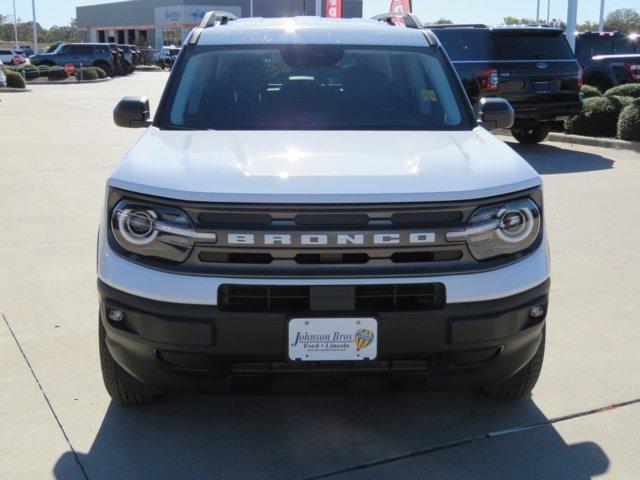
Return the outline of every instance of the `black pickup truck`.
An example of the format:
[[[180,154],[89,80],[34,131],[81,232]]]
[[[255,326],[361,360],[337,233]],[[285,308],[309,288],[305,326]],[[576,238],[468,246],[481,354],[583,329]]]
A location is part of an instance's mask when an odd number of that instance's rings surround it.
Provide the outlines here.
[[[576,36],[576,57],[584,72],[584,82],[597,88],[603,92],[616,85],[635,82],[640,82],[640,35],[636,34],[631,35],[618,32],[582,32]]]
[[[562,122],[568,117],[581,111],[580,89],[581,85],[581,71],[562,29],[537,26],[513,27],[490,27],[481,24],[463,25],[428,26],[440,40],[452,61],[474,107],[484,97],[502,97],[510,102],[516,113],[512,134],[520,143],[538,143],[546,138],[551,129],[562,129]]]

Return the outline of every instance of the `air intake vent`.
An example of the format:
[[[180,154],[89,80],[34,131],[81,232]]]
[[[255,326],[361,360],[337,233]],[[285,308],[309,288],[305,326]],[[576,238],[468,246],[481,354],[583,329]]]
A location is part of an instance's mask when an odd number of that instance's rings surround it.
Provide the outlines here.
[[[319,289],[306,286],[252,285],[220,285],[218,297],[218,306],[222,311],[277,313],[299,313],[319,311],[327,311],[324,304],[329,303],[337,305],[351,305],[339,310],[367,313],[402,311],[415,311],[432,310],[444,308],[446,300],[445,287],[440,283],[430,283],[428,284],[369,285],[344,286],[336,287],[335,298],[333,298],[330,285]],[[345,297],[346,292],[350,292],[351,299]]]

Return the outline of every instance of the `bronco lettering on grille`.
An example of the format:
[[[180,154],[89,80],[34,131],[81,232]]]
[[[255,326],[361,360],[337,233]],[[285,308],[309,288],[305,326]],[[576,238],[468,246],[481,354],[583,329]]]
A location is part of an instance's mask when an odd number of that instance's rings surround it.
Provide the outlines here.
[[[378,232],[356,233],[303,233],[287,234],[270,232],[258,234],[248,233],[227,233],[227,244],[237,246],[288,246],[297,247],[301,246],[330,247],[354,245],[371,246],[406,245],[421,245],[435,243],[436,235],[432,232]]]

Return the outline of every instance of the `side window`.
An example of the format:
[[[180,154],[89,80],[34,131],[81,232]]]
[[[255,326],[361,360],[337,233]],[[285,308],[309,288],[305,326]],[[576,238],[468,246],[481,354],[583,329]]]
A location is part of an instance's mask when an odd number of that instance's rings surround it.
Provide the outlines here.
[[[594,41],[591,51],[591,56],[604,55],[609,55],[613,53],[613,41],[608,37],[601,37]]]

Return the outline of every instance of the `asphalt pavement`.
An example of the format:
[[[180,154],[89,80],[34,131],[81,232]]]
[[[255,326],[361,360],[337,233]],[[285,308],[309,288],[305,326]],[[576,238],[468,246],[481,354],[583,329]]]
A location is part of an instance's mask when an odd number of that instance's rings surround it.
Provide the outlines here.
[[[552,285],[546,356],[541,379],[532,397],[513,402],[494,401],[472,392],[317,394],[173,395],[148,408],[127,408],[111,403],[102,385],[98,359],[95,242],[107,175],[143,131],[114,127],[111,111],[124,95],[147,95],[155,108],[167,77],[166,73],[141,73],[100,84],[34,86],[32,92],[0,95],[0,362],[0,479],[121,479],[125,478],[306,479],[545,479],[638,478],[640,467],[640,195],[640,153],[551,143],[523,147],[503,138],[544,176],[546,222],[552,251]]]

